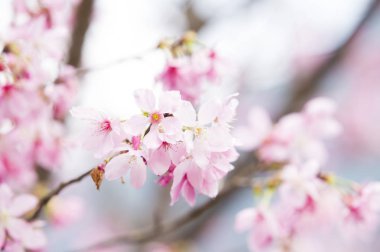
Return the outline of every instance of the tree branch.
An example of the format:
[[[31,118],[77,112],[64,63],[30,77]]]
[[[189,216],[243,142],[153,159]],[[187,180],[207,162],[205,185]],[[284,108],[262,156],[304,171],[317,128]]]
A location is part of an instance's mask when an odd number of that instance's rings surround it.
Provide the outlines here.
[[[81,62],[83,45],[85,40],[85,36],[90,25],[93,9],[94,4],[94,0],[82,0],[77,10],[76,15],[76,19],[75,17],[76,22],[73,30],[71,44],[68,54],[68,59],[67,63],[74,67],[79,67]]]
[[[36,209],[32,216],[28,219],[31,221],[36,219],[40,214],[45,205],[47,205],[52,198],[60,193],[62,190],[71,185],[79,182],[85,178],[86,177],[90,175],[92,169],[88,171],[87,171],[79,176],[66,182],[61,183],[61,184],[45,196],[41,199],[40,200]]]

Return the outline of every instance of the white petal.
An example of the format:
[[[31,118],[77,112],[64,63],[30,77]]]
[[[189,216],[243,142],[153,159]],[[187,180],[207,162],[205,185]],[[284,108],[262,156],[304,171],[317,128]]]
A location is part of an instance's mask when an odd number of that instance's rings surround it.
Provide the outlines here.
[[[137,89],[134,94],[135,100],[141,110],[145,112],[152,112],[155,110],[156,102],[154,94],[151,90],[147,89]]]
[[[37,204],[38,201],[36,197],[32,195],[31,195],[23,194],[25,195],[20,195],[14,198],[11,204],[9,209],[9,213],[13,216],[18,217],[33,209]]]
[[[128,171],[130,167],[129,164],[131,156],[127,154],[122,154],[114,158],[106,165],[105,170],[105,178],[109,180],[114,180],[124,176]]]

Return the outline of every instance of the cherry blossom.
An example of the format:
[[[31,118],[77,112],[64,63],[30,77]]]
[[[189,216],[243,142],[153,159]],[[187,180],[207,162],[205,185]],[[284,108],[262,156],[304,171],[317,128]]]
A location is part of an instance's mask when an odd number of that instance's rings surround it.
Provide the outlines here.
[[[198,104],[200,96],[208,86],[218,84],[222,71],[226,68],[224,63],[215,50],[204,48],[197,43],[196,34],[192,32],[187,32],[184,36],[177,41],[164,41],[158,46],[162,49],[165,49],[169,54],[166,64],[162,72],[157,76],[156,80],[161,83],[165,90],[176,90],[180,92],[183,99],[189,101],[194,104]]]
[[[236,217],[235,224],[235,229],[240,232],[251,230],[248,239],[248,243],[251,251],[265,251],[265,250],[275,246],[279,239],[281,239],[281,231],[280,226],[275,216],[269,209],[251,208],[247,208],[238,213]]]
[[[302,166],[288,165],[284,167],[281,173],[282,184],[279,189],[281,195],[284,201],[289,202],[287,203],[295,208],[300,209],[309,206],[314,203],[313,201],[317,200],[320,183],[321,183],[317,176],[319,172],[319,166],[316,162],[310,161]]]
[[[289,114],[280,119],[276,124],[271,123],[268,115],[261,109],[256,107],[250,112],[249,127],[240,127],[236,134],[243,140],[243,149],[258,149],[258,156],[263,160],[267,162],[276,162],[281,163],[285,162],[296,163],[302,163],[311,159],[324,163],[327,158],[327,153],[323,141],[334,137],[341,132],[341,126],[334,117],[336,108],[334,103],[330,100],[326,98],[316,98],[307,103],[302,112]],[[244,136],[249,131],[255,132],[244,140]]]
[[[75,117],[87,122],[87,129],[84,130],[83,141],[84,147],[90,150],[94,151],[94,155],[99,158],[103,157],[111,152],[115,148],[120,145],[123,139],[124,134],[120,120],[113,118],[109,116],[103,112],[88,108],[75,107],[71,109],[71,114]]]
[[[23,215],[34,208],[37,204],[37,200],[34,196],[26,194],[15,196],[13,194],[9,187],[5,184],[1,184],[0,187],[0,247],[6,246],[8,239],[19,244],[24,248],[33,250],[42,249],[46,243],[46,239],[40,228],[40,223],[37,222],[29,223],[22,219]]]
[[[368,236],[369,232],[374,232],[377,227],[380,220],[379,218],[380,216],[380,185],[378,182],[374,182],[368,184],[361,187],[353,194],[346,195],[343,199],[345,204],[344,217],[345,222],[352,226],[355,229],[360,232],[365,232]]]

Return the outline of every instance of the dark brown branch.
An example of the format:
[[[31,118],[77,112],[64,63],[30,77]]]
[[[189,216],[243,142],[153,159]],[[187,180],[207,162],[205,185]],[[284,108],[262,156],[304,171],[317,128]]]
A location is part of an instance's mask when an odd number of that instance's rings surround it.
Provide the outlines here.
[[[45,196],[41,199],[40,200],[36,209],[32,216],[28,219],[31,221],[34,220],[39,216],[45,205],[47,205],[50,200],[55,196],[59,194],[62,190],[71,185],[79,182],[85,178],[86,177],[90,175],[91,171],[92,170],[89,170],[77,177],[66,182],[61,183],[61,184]]]
[[[77,10],[76,17],[76,22],[73,31],[72,36],[71,45],[69,50],[67,63],[72,66],[79,67],[81,62],[82,52],[83,47],[85,39],[85,36],[90,25],[92,14],[94,4],[94,0],[82,0]]]

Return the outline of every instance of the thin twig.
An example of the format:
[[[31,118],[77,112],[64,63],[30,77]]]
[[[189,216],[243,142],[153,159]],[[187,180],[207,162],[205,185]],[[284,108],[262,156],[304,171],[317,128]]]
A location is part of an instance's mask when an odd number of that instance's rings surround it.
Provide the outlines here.
[[[41,199],[40,200],[36,209],[32,216],[29,219],[29,221],[35,220],[40,214],[45,205],[47,205],[50,200],[55,196],[59,194],[62,190],[71,185],[79,182],[85,178],[86,177],[90,175],[91,171],[92,170],[89,170],[77,177],[66,182],[61,183],[61,184],[45,196]]]

